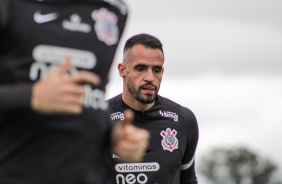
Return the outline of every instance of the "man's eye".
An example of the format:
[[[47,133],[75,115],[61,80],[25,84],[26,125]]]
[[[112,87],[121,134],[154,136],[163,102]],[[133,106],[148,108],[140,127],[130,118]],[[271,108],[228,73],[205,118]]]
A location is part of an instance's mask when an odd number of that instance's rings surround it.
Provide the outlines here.
[[[157,68],[152,71],[155,73],[160,73],[161,71],[161,69]]]
[[[141,72],[145,70],[145,68],[143,67],[137,67],[136,70]]]

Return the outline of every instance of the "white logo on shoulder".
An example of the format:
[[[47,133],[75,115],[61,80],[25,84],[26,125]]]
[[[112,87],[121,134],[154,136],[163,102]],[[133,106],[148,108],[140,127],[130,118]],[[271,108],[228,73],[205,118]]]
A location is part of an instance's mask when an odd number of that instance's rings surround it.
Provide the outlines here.
[[[81,20],[81,17],[77,14],[72,14],[69,19],[70,20],[64,20],[62,23],[63,28],[70,31],[76,31],[86,33],[90,33],[91,31],[91,26],[89,24],[85,23],[84,24]]]
[[[110,117],[112,121],[120,119],[118,120],[124,120],[124,114],[121,112],[114,112],[116,113],[112,113],[110,116]]]
[[[39,24],[41,24],[45,23],[50,22],[57,19],[58,17],[58,13],[55,13],[43,14],[39,11],[36,11],[34,14],[34,21]]]
[[[162,117],[166,117],[169,118],[174,119],[175,122],[179,121],[178,120],[178,115],[176,113],[167,111],[163,111],[162,113],[161,109],[159,112]]]

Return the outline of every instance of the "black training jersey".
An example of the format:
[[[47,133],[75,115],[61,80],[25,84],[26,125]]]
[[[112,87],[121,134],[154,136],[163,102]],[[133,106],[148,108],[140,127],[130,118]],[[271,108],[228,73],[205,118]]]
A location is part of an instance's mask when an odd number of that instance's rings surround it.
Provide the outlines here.
[[[168,99],[158,95],[155,103],[153,107],[146,111],[137,111],[132,109],[123,102],[121,94],[109,100],[109,107],[111,111],[110,119],[114,122],[124,119],[123,111],[126,109],[130,109],[134,111],[135,115],[135,120],[133,124],[138,127],[146,129],[150,132],[150,140],[145,157],[142,163],[121,163],[118,159],[118,155],[112,155],[116,177],[116,184],[178,184],[197,184],[197,181],[194,164],[195,158],[195,152],[198,140],[198,128],[197,121],[192,111]]]
[[[0,7],[0,183],[7,183],[11,184],[22,183],[70,184],[77,183],[82,184],[89,183],[105,184],[106,174],[108,169],[106,162],[107,141],[111,127],[107,111],[108,107],[104,100],[104,93],[108,78],[108,74],[120,39],[125,26],[127,15],[127,8],[121,0],[1,0]],[[102,84],[98,86],[92,86],[88,84],[84,84],[87,91],[85,98],[83,113],[79,115],[45,115],[34,112],[30,109],[31,95],[31,90],[33,83],[46,75],[53,68],[61,64],[67,56],[71,58],[71,74],[79,70],[86,70],[98,74],[102,80]]]

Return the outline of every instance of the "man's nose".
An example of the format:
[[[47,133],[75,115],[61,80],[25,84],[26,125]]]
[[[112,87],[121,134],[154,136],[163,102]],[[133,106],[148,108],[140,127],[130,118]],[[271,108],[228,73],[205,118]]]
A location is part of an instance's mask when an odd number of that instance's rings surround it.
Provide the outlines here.
[[[155,77],[153,71],[149,70],[145,73],[144,80],[147,81],[154,81]]]

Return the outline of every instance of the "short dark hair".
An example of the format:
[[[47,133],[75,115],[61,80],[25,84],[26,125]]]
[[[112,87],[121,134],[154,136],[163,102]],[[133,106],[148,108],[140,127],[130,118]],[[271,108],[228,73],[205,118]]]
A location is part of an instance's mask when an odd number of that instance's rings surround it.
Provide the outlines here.
[[[124,52],[132,48],[134,45],[139,44],[146,46],[146,47],[160,49],[164,55],[163,51],[162,44],[160,40],[154,36],[144,33],[141,34],[138,34],[131,37],[126,41],[124,48]]]

